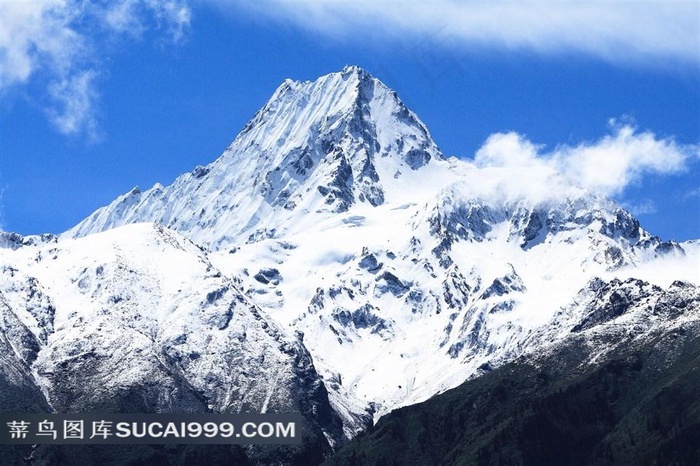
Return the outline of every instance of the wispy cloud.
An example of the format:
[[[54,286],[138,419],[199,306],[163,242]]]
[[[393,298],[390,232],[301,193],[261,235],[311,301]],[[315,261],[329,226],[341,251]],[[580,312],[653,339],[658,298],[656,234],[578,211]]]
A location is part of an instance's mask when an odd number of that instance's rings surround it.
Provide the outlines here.
[[[75,72],[50,83],[47,90],[55,105],[47,109],[47,113],[51,121],[60,132],[66,134],[75,134],[85,130],[92,138],[97,135],[97,124],[95,118],[95,103],[98,99],[95,81],[97,73],[93,70],[89,69]]]
[[[563,178],[566,183],[606,196],[619,195],[630,185],[640,182],[645,175],[654,174],[668,175],[685,171],[690,160],[699,157],[698,145],[683,145],[670,138],[659,139],[651,131],[639,132],[630,124],[620,125],[612,119],[610,125],[613,132],[596,141],[572,146],[562,145],[546,153],[543,146],[534,144],[523,136],[513,132],[492,134],[475,155],[474,162],[479,168],[496,167],[527,168],[529,173],[542,173],[541,179],[529,180],[534,184],[548,184],[554,176]]]
[[[622,206],[631,213],[635,216],[647,215],[656,213],[657,211],[655,203],[649,199],[643,199],[638,201],[632,202],[622,202]]]
[[[684,194],[684,199],[690,199],[696,197],[700,197],[700,187],[695,188]]]
[[[403,37],[407,35],[422,36],[439,33],[443,38],[467,47],[493,47],[517,50],[524,49],[546,54],[578,52],[615,62],[640,62],[655,64],[662,58],[694,63],[700,62],[700,4],[695,1],[556,1],[464,1],[452,0],[415,2],[389,1],[264,1],[210,2],[214,7],[237,13],[245,13],[294,25],[330,37],[355,40],[359,37]]]
[[[184,0],[141,0],[97,1],[63,0],[23,1],[0,1],[0,89],[4,92],[29,83],[38,77],[45,83],[45,92],[50,102],[45,110],[56,129],[64,134],[85,134],[94,138],[97,134],[96,106],[99,99],[98,82],[106,62],[104,54],[127,38],[139,40],[146,29],[160,29],[171,41],[180,41],[190,24],[190,10]]]

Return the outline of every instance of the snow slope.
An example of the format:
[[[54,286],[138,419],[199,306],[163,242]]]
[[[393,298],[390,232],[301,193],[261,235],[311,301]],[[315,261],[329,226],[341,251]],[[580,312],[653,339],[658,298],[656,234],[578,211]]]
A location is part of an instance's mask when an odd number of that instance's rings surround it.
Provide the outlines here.
[[[235,282],[215,268],[201,249],[177,233],[159,225],[144,223],[131,225],[76,240],[65,240],[0,250],[0,309],[3,319],[0,342],[8,340],[13,350],[0,356],[0,368],[18,366],[24,370],[14,379],[6,368],[3,373],[13,386],[23,384],[42,391],[44,397],[33,401],[60,412],[112,411],[123,412],[301,412],[308,422],[303,428],[308,437],[334,444],[343,440],[342,423],[329,404],[327,394],[308,352],[297,339],[271,321],[264,312],[241,294]],[[3,410],[23,409],[4,400]]]

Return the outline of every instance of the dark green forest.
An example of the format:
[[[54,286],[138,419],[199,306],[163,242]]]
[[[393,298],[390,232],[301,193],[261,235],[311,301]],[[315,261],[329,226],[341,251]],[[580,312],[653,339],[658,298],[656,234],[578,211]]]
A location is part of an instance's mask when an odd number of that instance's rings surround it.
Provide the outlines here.
[[[697,323],[659,334],[646,342],[616,342],[616,349],[595,364],[586,363],[596,348],[581,338],[574,339],[546,356],[521,358],[420,404],[399,409],[384,417],[372,428],[351,442],[325,463],[329,465],[699,465],[700,460],[700,332]]]

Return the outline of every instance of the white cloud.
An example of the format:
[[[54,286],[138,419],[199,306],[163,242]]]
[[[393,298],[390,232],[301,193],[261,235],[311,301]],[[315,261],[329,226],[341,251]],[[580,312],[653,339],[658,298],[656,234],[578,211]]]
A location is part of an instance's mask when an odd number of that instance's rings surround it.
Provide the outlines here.
[[[95,84],[96,72],[91,69],[74,73],[59,81],[52,82],[48,87],[48,92],[56,106],[48,109],[47,112],[51,121],[62,134],[74,134],[84,130],[92,137],[96,136],[97,124],[94,114],[94,103],[98,98]]]
[[[326,36],[354,40],[359,36],[374,38],[379,36],[399,38],[407,34],[416,36],[439,35],[439,42],[450,41],[467,46],[490,46],[511,49],[525,49],[543,53],[580,52],[615,62],[628,61],[656,64],[661,57],[695,63],[700,62],[700,4],[695,1],[646,1],[642,2],[618,1],[462,1],[454,0],[409,2],[391,1],[330,1],[302,1],[208,2],[215,7],[236,12],[242,11],[257,16],[293,24]]]
[[[166,26],[169,34],[173,40],[178,41],[182,39],[186,30],[189,26],[191,21],[191,11],[187,4],[182,1],[147,0],[146,5],[153,11],[159,27]]]
[[[653,214],[657,212],[656,206],[652,200],[648,199],[644,199],[634,202],[623,202],[621,203],[623,207],[635,216]]]
[[[698,187],[691,190],[684,195],[684,199],[688,199],[696,197],[700,197],[700,187]]]
[[[679,145],[672,139],[659,139],[651,132],[636,133],[633,127],[627,125],[616,128],[615,134],[606,136],[593,144],[583,144],[576,147],[562,146],[555,151],[554,160],[569,178],[590,189],[611,195],[618,194],[628,185],[640,181],[642,176],[647,173],[666,174],[678,173],[686,169],[686,162],[693,154],[697,154],[697,147]]]
[[[125,34],[139,38],[143,32],[144,27],[137,11],[139,3],[124,1],[117,3],[106,9],[103,16],[107,27],[116,32]]]
[[[500,133],[492,135],[476,153],[474,163],[479,167],[538,168],[540,173],[547,175],[533,182],[546,185],[551,182],[551,176],[556,174],[572,185],[606,196],[621,194],[627,186],[639,182],[645,174],[673,174],[686,170],[688,161],[699,155],[698,145],[681,145],[671,138],[660,139],[650,132],[637,132],[635,128],[629,125],[618,125],[612,120],[611,125],[613,133],[605,136],[598,141],[580,144],[576,146],[560,146],[549,152],[543,152],[544,147],[536,145],[517,133]]]
[[[48,0],[44,2],[26,1],[0,2],[0,74],[2,88],[26,82],[34,72],[43,67],[55,69],[57,73],[67,71],[80,56],[85,54],[84,38],[68,25],[73,20],[71,12],[65,0]]]
[[[4,92],[29,83],[38,76],[46,83],[45,91],[51,103],[45,111],[58,131],[67,134],[85,133],[94,138],[96,129],[96,106],[99,95],[97,86],[106,51],[125,37],[138,39],[146,29],[155,28],[165,32],[171,40],[180,41],[190,22],[190,11],[185,0],[147,0],[93,1],[71,0],[15,1],[0,1],[0,89]]]
[[[512,132],[507,133],[496,133],[491,135],[477,152],[475,158],[476,165],[483,167],[521,167],[544,166],[548,163],[540,158],[539,152],[543,147],[534,144],[518,133]]]

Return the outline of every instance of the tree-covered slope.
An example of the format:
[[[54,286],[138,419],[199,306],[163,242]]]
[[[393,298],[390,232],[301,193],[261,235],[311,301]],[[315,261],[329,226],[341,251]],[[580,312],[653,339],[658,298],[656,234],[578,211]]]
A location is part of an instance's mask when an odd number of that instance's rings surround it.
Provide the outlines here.
[[[688,315],[698,313],[697,295],[689,301],[668,296],[643,311],[625,327],[614,321],[595,332],[572,333],[572,337],[543,353],[520,358],[423,403],[394,411],[341,450],[326,463],[333,465],[461,465],[465,464],[530,465],[619,465],[623,464],[700,465],[700,323]],[[647,332],[643,325],[664,314],[676,323],[663,329]],[[641,305],[637,300],[625,309]]]

